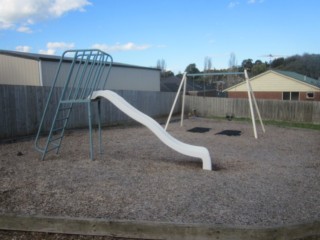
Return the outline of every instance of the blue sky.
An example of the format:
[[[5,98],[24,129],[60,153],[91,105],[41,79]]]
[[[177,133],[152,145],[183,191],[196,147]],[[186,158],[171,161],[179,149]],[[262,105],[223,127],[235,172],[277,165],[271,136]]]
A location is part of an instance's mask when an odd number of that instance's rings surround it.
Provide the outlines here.
[[[119,62],[150,67],[155,67],[158,59],[165,59],[166,68],[176,73],[184,71],[188,64],[195,63],[199,70],[203,70],[205,56],[211,58],[213,69],[227,68],[231,53],[235,54],[239,66],[244,59],[250,58],[256,60],[269,61],[268,54],[287,57],[296,54],[312,53],[320,54],[320,33],[319,29],[320,21],[320,1],[316,0],[183,0],[25,0],[0,0],[0,49],[59,55],[66,49],[99,48],[111,54],[115,62]]]

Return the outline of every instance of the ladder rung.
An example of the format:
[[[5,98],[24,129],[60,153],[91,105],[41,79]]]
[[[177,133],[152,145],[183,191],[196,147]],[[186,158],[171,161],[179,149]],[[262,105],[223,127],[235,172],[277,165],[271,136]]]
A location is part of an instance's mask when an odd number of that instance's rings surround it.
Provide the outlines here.
[[[52,132],[56,132],[64,129],[64,127],[60,127],[62,128],[57,128],[52,130]]]
[[[56,119],[56,121],[63,121],[68,119],[70,117],[66,117],[64,118]]]
[[[50,148],[45,151],[46,153],[56,149],[60,146],[58,145],[54,145],[54,146]]]
[[[48,141],[51,142],[58,140],[62,138],[62,136],[58,136],[60,137],[52,138]],[[54,145],[54,144],[53,143],[53,145]]]
[[[59,108],[59,111],[62,111],[71,109],[73,107],[62,107],[64,108]]]
[[[56,147],[59,147],[60,145],[53,142],[50,143],[50,144]]]

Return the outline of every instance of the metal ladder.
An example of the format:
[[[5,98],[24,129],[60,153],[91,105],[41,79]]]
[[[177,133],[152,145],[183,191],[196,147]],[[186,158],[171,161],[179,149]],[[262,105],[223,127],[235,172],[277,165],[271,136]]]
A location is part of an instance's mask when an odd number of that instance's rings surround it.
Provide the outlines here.
[[[55,150],[57,155],[59,151],[72,110],[74,104],[86,104],[87,106],[89,126],[90,144],[90,158],[93,159],[92,121],[91,108],[92,99],[91,98],[93,91],[104,89],[113,63],[112,57],[108,54],[97,49],[87,49],[85,50],[69,50],[64,52],[61,57],[56,73],[39,126],[35,141],[35,149],[42,153],[41,159],[43,160],[48,152]],[[55,107],[51,107],[53,101],[54,89],[63,86],[58,105]],[[98,120],[99,132],[100,152],[101,150],[101,119],[100,100],[98,100]],[[47,129],[48,134],[45,143],[40,146],[39,139],[40,141],[41,132]],[[47,122],[51,122],[49,130]]]

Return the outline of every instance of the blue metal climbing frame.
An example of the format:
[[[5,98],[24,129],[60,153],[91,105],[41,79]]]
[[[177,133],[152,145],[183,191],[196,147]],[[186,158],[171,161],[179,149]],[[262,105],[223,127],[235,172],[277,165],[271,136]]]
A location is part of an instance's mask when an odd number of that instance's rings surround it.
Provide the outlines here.
[[[42,153],[42,160],[44,159],[47,153],[54,150],[58,153],[61,145],[73,105],[81,103],[87,104],[90,141],[90,158],[93,159],[92,119],[91,113],[92,93],[97,90],[101,90],[105,89],[106,83],[112,66],[113,60],[109,54],[97,49],[87,49],[83,50],[69,50],[64,52],[61,57],[57,70],[39,126],[35,141],[35,148]],[[53,89],[62,86],[62,90],[59,102],[53,111],[55,112],[53,118],[50,109],[54,96]],[[39,142],[41,133],[44,126],[49,121],[51,126],[45,142],[41,147]],[[100,153],[101,151],[101,117],[100,101],[98,98],[98,123],[99,131]]]

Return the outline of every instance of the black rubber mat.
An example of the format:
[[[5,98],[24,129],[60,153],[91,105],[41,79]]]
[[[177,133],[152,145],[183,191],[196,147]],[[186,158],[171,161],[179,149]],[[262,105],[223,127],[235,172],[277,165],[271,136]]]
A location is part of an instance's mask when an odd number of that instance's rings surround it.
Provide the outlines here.
[[[204,133],[210,131],[211,128],[196,127],[188,130],[189,132]]]
[[[224,130],[218,133],[216,133],[216,135],[220,135],[235,136],[239,136],[241,135],[241,131],[237,130]]]

